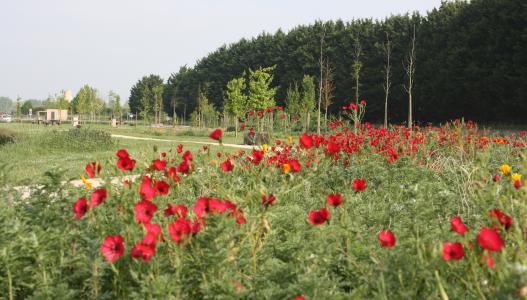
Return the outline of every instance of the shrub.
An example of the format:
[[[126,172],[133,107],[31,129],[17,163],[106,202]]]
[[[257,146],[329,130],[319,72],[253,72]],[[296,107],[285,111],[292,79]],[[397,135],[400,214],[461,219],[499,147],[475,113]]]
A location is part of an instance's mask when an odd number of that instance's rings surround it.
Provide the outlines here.
[[[0,146],[11,143],[15,143],[17,138],[16,134],[15,132],[8,129],[0,128]]]
[[[80,151],[87,151],[111,149],[115,145],[111,138],[111,134],[105,131],[86,128],[75,128],[67,131],[54,131],[48,132],[39,137],[40,145],[48,149],[57,149],[73,151],[75,152]]]

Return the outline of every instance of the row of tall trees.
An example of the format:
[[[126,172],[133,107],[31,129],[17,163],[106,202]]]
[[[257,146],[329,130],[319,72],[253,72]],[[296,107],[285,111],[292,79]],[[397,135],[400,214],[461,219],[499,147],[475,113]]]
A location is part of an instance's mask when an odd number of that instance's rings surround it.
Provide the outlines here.
[[[380,21],[364,19],[347,22],[340,21],[316,22],[312,25],[298,27],[286,33],[280,30],[273,34],[263,33],[252,39],[243,39],[231,45],[224,45],[200,60],[192,68],[184,66],[170,76],[165,84],[159,76],[151,75],[143,78],[132,89],[129,103],[133,113],[147,109],[146,116],[153,116],[160,105],[168,115],[186,117],[187,113],[197,110],[199,93],[205,93],[208,103],[218,111],[223,111],[229,81],[249,71],[275,65],[271,86],[276,88],[274,99],[278,105],[284,105],[289,90],[297,85],[301,94],[305,75],[312,77],[315,88],[315,109],[327,109],[328,114],[337,113],[343,105],[363,99],[369,100],[365,120],[382,123],[425,122],[440,122],[454,118],[463,117],[485,122],[522,122],[527,112],[527,36],[527,2],[520,0],[473,0],[443,2],[440,7],[423,16],[416,13],[392,16]],[[155,85],[163,86],[162,102],[155,102]],[[311,97],[302,97],[301,107],[310,106]]]
[[[145,76],[134,85],[131,89],[129,100],[129,105],[131,112],[142,117],[145,120],[150,121],[153,119],[153,123],[162,123],[162,114],[164,106],[164,102],[172,103],[173,99],[169,99],[165,100],[163,96],[165,86],[162,78],[157,75],[148,75],[150,76]]]

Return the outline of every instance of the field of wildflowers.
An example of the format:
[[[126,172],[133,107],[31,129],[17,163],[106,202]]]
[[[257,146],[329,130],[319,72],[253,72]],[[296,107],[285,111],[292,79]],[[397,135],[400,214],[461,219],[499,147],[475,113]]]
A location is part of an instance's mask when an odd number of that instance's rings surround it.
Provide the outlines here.
[[[320,135],[303,133],[299,138],[278,139],[252,150],[227,150],[222,147],[222,129],[210,132],[210,138],[218,142],[217,146],[204,146],[198,151],[189,151],[183,145],[154,149],[148,159],[134,157],[125,149],[117,149],[112,161],[86,161],[83,187],[75,188],[62,185],[52,178],[28,200],[19,201],[15,190],[6,190],[0,205],[0,299],[108,299],[125,298],[158,299],[503,299],[527,296],[526,190],[522,174],[527,168],[525,156],[526,132],[500,136],[480,130],[475,123],[456,120],[440,127],[378,128],[366,123],[331,122],[331,133]],[[102,181],[100,186],[91,183],[95,179]]]

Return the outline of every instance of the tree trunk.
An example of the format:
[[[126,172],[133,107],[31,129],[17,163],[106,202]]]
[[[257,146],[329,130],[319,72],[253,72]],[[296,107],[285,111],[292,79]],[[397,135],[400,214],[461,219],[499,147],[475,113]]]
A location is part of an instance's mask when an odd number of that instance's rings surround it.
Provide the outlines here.
[[[409,101],[408,106],[409,104],[408,119],[408,128],[412,128],[413,123],[412,108],[412,92],[410,89],[409,94]]]
[[[387,93],[385,98],[384,113],[384,128],[388,128],[388,99],[388,95]]]
[[[328,111],[328,107],[325,107],[324,123],[326,125],[324,125],[326,128],[327,130],[327,119]]]
[[[235,117],[235,136],[237,139],[238,135],[238,124],[239,120],[238,122],[238,117]]]

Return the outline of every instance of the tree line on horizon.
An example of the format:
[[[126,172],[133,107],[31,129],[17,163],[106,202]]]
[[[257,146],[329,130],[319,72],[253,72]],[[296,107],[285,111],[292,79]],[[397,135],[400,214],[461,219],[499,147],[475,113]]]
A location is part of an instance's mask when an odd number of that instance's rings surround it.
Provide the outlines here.
[[[271,86],[276,88],[275,99],[277,105],[287,106],[288,89],[302,84],[305,75],[314,77],[317,100],[323,94],[324,70],[331,70],[332,86],[329,114],[337,114],[343,105],[363,99],[368,100],[368,107],[364,120],[382,123],[387,110],[389,123],[408,123],[408,108],[409,60],[414,45],[413,76],[410,86],[414,120],[418,122],[440,122],[462,117],[489,123],[521,123],[527,113],[527,8],[527,2],[520,0],[475,0],[444,2],[424,16],[417,13],[392,16],[380,21],[364,19],[345,22],[341,20],[324,22],[318,21],[311,25],[299,26],[287,33],[280,30],[273,34],[263,33],[253,39],[242,39],[236,43],[222,46],[197,62],[194,67],[183,66],[165,81],[157,75],[144,76],[132,87],[129,103],[131,113],[159,116],[162,111],[171,116],[188,119],[192,112],[196,112],[204,98],[217,113],[224,111],[228,90],[226,84],[252,70],[274,66]]]

